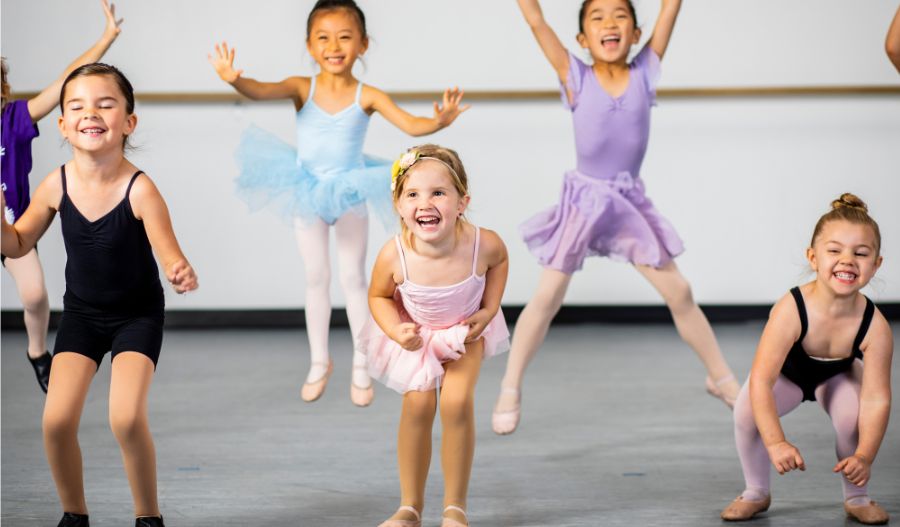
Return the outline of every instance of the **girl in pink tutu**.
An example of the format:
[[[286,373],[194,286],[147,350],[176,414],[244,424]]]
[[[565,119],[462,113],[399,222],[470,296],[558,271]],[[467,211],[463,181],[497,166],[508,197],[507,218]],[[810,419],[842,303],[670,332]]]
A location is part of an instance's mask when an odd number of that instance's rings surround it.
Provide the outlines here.
[[[536,293],[525,307],[517,323],[508,364],[492,419],[495,433],[512,434],[519,422],[522,379],[526,368],[546,336],[550,322],[560,308],[573,273],[581,268],[587,256],[605,256],[630,263],[659,291],[669,308],[681,337],[697,353],[707,370],[706,389],[732,407],[740,387],[721,353],[710,324],[693,299],[690,286],[672,259],[683,251],[682,242],[670,223],[657,211],[646,194],[640,170],[648,141],[650,109],[655,102],[655,90],[662,56],[666,50],[680,6],[680,0],[664,0],[651,38],[630,63],[627,59],[632,46],[641,40],[635,10],[630,0],[584,0],[579,15],[578,43],[591,55],[593,64],[588,65],[567,50],[544,19],[537,0],[519,0],[519,5],[542,50],[560,79],[563,103],[573,113],[577,167],[565,173],[560,203],[526,221],[521,227],[526,244],[544,268]]]
[[[474,453],[474,431],[473,398],[482,360],[509,349],[509,334],[499,305],[508,274],[507,250],[495,232],[469,224],[463,216],[469,201],[466,171],[455,151],[431,144],[412,148],[395,163],[392,178],[393,201],[401,219],[401,234],[384,245],[375,262],[369,293],[369,304],[372,316],[359,342],[368,360],[370,375],[404,395],[398,438],[398,458],[402,505],[395,514],[380,527],[420,527],[424,493],[431,456],[431,430],[439,399],[442,427],[442,464],[445,480],[443,527],[468,526],[465,510],[469,477]]]

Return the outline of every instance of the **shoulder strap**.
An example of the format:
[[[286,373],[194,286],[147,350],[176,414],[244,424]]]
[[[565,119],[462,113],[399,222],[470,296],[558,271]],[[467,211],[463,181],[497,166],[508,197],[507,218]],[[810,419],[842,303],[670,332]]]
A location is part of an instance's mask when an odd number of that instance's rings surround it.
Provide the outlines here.
[[[307,99],[308,100],[312,100],[313,98],[316,86],[316,77],[314,74],[311,78],[311,82],[310,89]]]
[[[395,236],[395,240],[400,259],[401,266],[403,275],[404,281],[408,280],[407,269],[405,261],[405,255],[400,238],[400,235]]]
[[[143,174],[143,171],[139,170],[132,176],[132,177],[130,181],[126,190],[125,197],[126,201],[129,198],[130,192],[133,185],[137,178],[142,174]]]
[[[476,226],[474,226],[475,230],[475,238],[473,259],[472,266],[472,275],[476,274],[478,258],[480,243],[480,229]]]
[[[799,287],[793,287],[790,291],[795,300],[799,314],[801,325],[801,333],[798,342],[802,341],[806,334],[808,326],[808,320],[804,302]]]
[[[860,348],[860,346],[867,332],[874,314],[874,303],[867,297],[865,297],[866,301],[866,305],[863,317],[853,345],[853,355],[859,358],[862,358],[862,354]]]
[[[355,103],[358,105],[360,103],[361,95],[363,84],[361,81],[358,81],[358,84],[356,93],[355,98]]]
[[[66,175],[65,164],[60,167],[62,190],[63,191],[57,211],[62,209],[67,198],[67,179]]]

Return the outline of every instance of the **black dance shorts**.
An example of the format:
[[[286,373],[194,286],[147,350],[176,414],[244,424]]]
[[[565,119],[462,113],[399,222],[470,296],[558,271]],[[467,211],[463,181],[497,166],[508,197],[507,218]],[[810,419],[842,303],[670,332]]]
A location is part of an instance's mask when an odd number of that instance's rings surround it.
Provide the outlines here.
[[[105,354],[111,350],[113,361],[117,354],[123,352],[138,352],[150,358],[156,368],[161,349],[163,333],[164,316],[163,312],[146,315],[82,314],[63,310],[56,337],[53,354],[64,352],[74,352],[96,361],[98,369]]]

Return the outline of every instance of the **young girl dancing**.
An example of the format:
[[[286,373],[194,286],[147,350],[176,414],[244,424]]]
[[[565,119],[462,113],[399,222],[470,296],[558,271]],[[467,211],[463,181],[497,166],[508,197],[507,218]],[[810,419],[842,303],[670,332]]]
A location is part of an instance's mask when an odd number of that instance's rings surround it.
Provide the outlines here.
[[[468,524],[465,511],[468,485],[474,451],[474,391],[482,360],[509,349],[509,334],[499,305],[508,275],[507,248],[494,232],[468,224],[463,215],[469,202],[466,170],[455,151],[431,144],[412,148],[395,163],[392,186],[394,203],[401,219],[401,234],[383,246],[375,262],[369,293],[369,305],[373,318],[364,329],[360,345],[368,357],[370,375],[404,395],[398,435],[398,458],[402,505],[395,514],[380,527],[419,527],[431,454],[431,433],[438,400],[443,428],[442,463],[445,481],[443,527],[460,527]]]
[[[31,99],[10,101],[10,86],[7,79],[8,69],[6,58],[2,59],[2,137],[0,141],[0,174],[2,178],[2,190],[6,203],[3,213],[8,223],[14,223],[24,212],[30,203],[29,176],[32,166],[31,141],[39,135],[37,123],[52,111],[55,106],[63,80],[77,67],[100,59],[118,36],[122,20],[115,20],[115,6],[101,0],[106,20],[106,26],[100,39],[90,48],[72,62],[55,81]],[[27,356],[35,372],[40,387],[46,393],[52,361],[46,346],[47,331],[49,319],[49,305],[42,267],[35,248],[18,259],[2,257],[2,264],[9,272],[15,282],[23,309],[25,327],[28,339]]]
[[[328,347],[328,330],[331,311],[330,291],[329,227],[334,225],[340,269],[340,282],[345,294],[347,314],[354,343],[367,317],[365,263],[368,228],[365,201],[373,202],[373,208],[389,215],[391,207],[387,178],[390,166],[364,157],[362,150],[370,115],[376,111],[404,132],[414,136],[430,134],[450,125],[466,107],[460,107],[462,92],[456,89],[445,91],[442,104],[435,103],[433,118],[415,117],[399,108],[386,93],[362,83],[351,73],[356,60],[365,53],[368,43],[364,14],[353,0],[318,0],[307,20],[307,49],[321,70],[313,77],[290,77],[276,83],[260,82],[243,76],[233,65],[235,51],[222,42],[210,60],[220,77],[252,100],[291,99],[297,111],[297,150],[264,131],[252,127],[244,136],[238,155],[242,171],[237,181],[239,193],[253,206],[272,201],[293,218],[297,242],[304,260],[306,285],[305,316],[312,364],[300,394],[304,402],[316,401],[323,393],[332,370]],[[354,352],[350,399],[360,407],[371,403],[374,393],[362,353]]]
[[[118,69],[98,62],[79,67],[68,76],[61,86],[59,130],[72,149],[74,158],[50,174],[38,187],[28,208],[13,226],[3,219],[2,253],[13,258],[30,252],[59,211],[67,256],[64,307],[54,346],[53,364],[43,419],[45,449],[64,512],[60,527],[85,527],[89,525],[82,476],[82,461],[77,436],[78,425],[90,384],[107,350],[113,352],[109,407],[110,424],[121,450],[135,506],[136,527],[163,526],[157,502],[155,452],[147,415],[147,397],[161,348],[164,312],[164,298],[153,253],[158,255],[166,276],[179,294],[197,288],[196,275],[178,246],[164,200],[150,179],[124,157],[124,148],[137,123],[132,86]]]
[[[683,251],[682,242],[669,222],[660,215],[645,194],[640,169],[648,141],[650,109],[654,102],[659,63],[667,47],[680,6],[680,0],[665,0],[650,40],[630,63],[626,62],[630,49],[641,39],[634,8],[629,0],[585,0],[579,13],[578,43],[591,54],[593,65],[588,65],[567,51],[543,17],[537,0],[519,0],[519,5],[542,50],[560,79],[564,104],[572,111],[575,128],[577,168],[565,173],[560,203],[526,221],[521,228],[526,244],[544,268],[535,294],[525,307],[517,323],[507,367],[493,415],[493,430],[499,434],[512,433],[519,423],[521,391],[524,371],[546,336],[550,322],[560,307],[573,273],[582,267],[585,257],[599,255],[629,262],[659,291],[669,308],[681,337],[697,353],[707,370],[706,389],[732,407],[739,387],[718,346],[710,324],[693,299],[690,287],[672,259]]]
[[[843,194],[817,222],[806,256],[816,276],[813,281],[793,289],[774,305],[760,340],[748,382],[743,386],[734,409],[735,439],[746,483],[745,491],[720,514],[724,520],[746,520],[770,507],[769,460],[780,475],[795,469],[805,470],[805,463],[798,449],[786,440],[779,419],[806,400],[817,401],[830,416],[836,435],[836,452],[839,460],[833,471],[841,473],[845,512],[863,524],[882,524],[888,521],[887,512],[869,498],[867,487],[873,463],[887,428],[891,399],[890,379],[893,344],[890,326],[882,314],[860,290],[868,284],[882,263],[880,233],[877,223],[868,215],[866,205],[853,194]]]

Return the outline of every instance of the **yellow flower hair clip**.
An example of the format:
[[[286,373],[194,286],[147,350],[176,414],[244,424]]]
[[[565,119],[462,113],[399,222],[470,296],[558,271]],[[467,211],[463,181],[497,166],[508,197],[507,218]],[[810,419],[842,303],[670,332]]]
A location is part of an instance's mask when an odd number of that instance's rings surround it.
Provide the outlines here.
[[[420,157],[419,151],[413,150],[401,155],[393,164],[391,172],[391,192],[396,191],[396,183],[399,177],[409,169]]]

